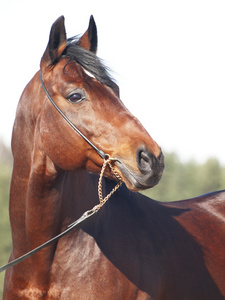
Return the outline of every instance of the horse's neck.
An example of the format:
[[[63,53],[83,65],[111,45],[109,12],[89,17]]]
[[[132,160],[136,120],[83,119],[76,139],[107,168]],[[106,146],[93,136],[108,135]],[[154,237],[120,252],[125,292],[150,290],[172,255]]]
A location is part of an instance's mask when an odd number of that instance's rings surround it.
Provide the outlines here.
[[[75,220],[89,204],[83,198],[89,195],[93,203],[97,201],[96,196],[91,187],[93,181],[91,175],[84,171],[76,172],[63,172],[57,169],[45,153],[42,151],[41,142],[36,134],[38,124],[37,120],[38,112],[36,116],[32,113],[35,104],[35,111],[39,110],[36,103],[33,104],[29,96],[29,89],[35,87],[35,80],[39,80],[38,73],[36,75],[24,91],[19,104],[13,132],[12,145],[14,160],[13,176],[12,177],[10,195],[10,214],[13,243],[13,253],[16,257],[21,255],[57,234],[65,225],[63,219],[64,218],[69,222]],[[38,89],[33,91],[34,94],[38,94]]]
[[[13,238],[17,248],[19,242],[22,248],[21,251],[24,252],[25,241],[29,240],[28,250],[37,246],[59,233],[69,223],[74,221],[86,210],[97,204],[97,177],[89,174],[85,171],[65,172],[56,169],[54,165],[48,157],[37,148],[35,146],[31,154],[26,153],[27,159],[21,158],[21,161],[15,161],[11,187],[10,206],[10,210]],[[18,166],[23,165],[23,170]],[[21,234],[25,237],[21,240]],[[26,163],[26,167],[22,164]],[[20,237],[18,238],[18,231]]]
[[[40,240],[36,234],[39,230],[41,236],[44,231],[45,223],[49,222],[49,226],[53,225],[50,219],[57,210],[52,208],[56,203],[53,204],[52,197],[53,199],[53,190],[54,184],[53,171],[50,176],[50,163],[46,157],[40,153],[39,154],[37,149],[31,149],[34,151],[24,154],[24,157],[15,154],[14,163],[14,167],[11,185],[10,198],[10,214],[14,249],[23,252],[28,250],[26,249],[37,245],[33,245],[40,242]],[[44,234],[42,238],[46,238]],[[45,213],[46,218],[43,217]]]

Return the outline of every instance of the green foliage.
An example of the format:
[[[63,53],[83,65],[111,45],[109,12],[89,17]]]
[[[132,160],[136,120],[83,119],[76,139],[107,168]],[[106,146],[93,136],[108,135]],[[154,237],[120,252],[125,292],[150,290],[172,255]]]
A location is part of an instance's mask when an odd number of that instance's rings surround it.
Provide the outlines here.
[[[166,167],[162,178],[159,184],[152,189],[142,192],[152,198],[161,201],[171,201],[193,197],[202,194],[225,188],[225,168],[220,165],[217,159],[210,158],[205,164],[200,165],[194,161],[190,161],[186,163],[181,163],[178,157],[175,153],[168,153],[166,156],[165,163]],[[11,234],[10,230],[8,208],[9,200],[9,192],[12,164],[12,159],[10,150],[5,147],[0,140],[0,266],[4,265],[8,261],[11,250]],[[0,273],[0,298],[2,298],[2,294],[4,277],[4,273]]]
[[[10,181],[12,169],[12,160],[10,150],[0,144],[0,266],[4,265],[8,261],[11,250],[11,236],[9,220],[8,205],[9,207],[9,195]],[[2,294],[4,277],[4,272],[0,274],[0,298],[2,298]]]

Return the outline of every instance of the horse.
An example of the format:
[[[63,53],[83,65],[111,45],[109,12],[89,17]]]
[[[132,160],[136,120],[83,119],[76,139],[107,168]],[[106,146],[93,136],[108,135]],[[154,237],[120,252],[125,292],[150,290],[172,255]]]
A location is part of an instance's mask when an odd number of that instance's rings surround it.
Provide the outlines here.
[[[171,203],[159,202],[142,195],[138,191],[153,187],[160,181],[164,167],[164,157],[161,149],[140,123],[123,104],[119,96],[119,88],[100,59],[96,56],[97,46],[97,29],[93,16],[91,16],[88,28],[82,36],[67,39],[63,15],[52,24],[47,47],[41,59],[40,68],[25,88],[19,102],[12,134],[13,170],[11,183],[9,208],[13,247],[9,261],[11,261],[52,238],[63,231],[86,211],[99,203],[97,187],[98,179],[104,161],[109,160],[112,168],[107,164],[102,179],[102,192],[108,195],[120,178],[124,182],[99,211],[60,239],[32,256],[7,270],[5,276],[3,299],[104,299],[199,300],[203,299],[220,300],[225,298],[225,192],[221,191],[191,199]]]

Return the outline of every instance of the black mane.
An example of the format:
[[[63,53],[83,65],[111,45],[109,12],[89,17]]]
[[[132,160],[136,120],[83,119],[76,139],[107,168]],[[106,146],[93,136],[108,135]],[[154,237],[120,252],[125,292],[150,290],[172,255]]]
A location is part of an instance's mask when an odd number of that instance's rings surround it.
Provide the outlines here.
[[[118,96],[119,94],[119,88],[118,86],[109,74],[107,67],[103,64],[99,58],[93,52],[89,51],[82,47],[78,45],[77,40],[76,38],[70,38],[72,39],[68,39],[68,43],[67,46],[62,55],[68,57],[70,62],[71,60],[75,61],[79,64],[86,70],[92,74],[99,82],[111,88]]]

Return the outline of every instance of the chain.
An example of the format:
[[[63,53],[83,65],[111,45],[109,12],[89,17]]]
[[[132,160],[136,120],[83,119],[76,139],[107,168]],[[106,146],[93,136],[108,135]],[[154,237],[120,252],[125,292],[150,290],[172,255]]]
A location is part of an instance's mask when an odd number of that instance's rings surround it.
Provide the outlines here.
[[[119,188],[122,184],[122,179],[120,175],[116,172],[111,162],[117,160],[113,158],[111,158],[108,154],[107,156],[108,158],[104,160],[104,161],[100,175],[98,184],[98,188],[99,204],[93,207],[92,211],[98,211],[108,200]],[[108,164],[112,172],[119,181],[109,194],[103,198],[102,186],[102,182],[105,170]]]

